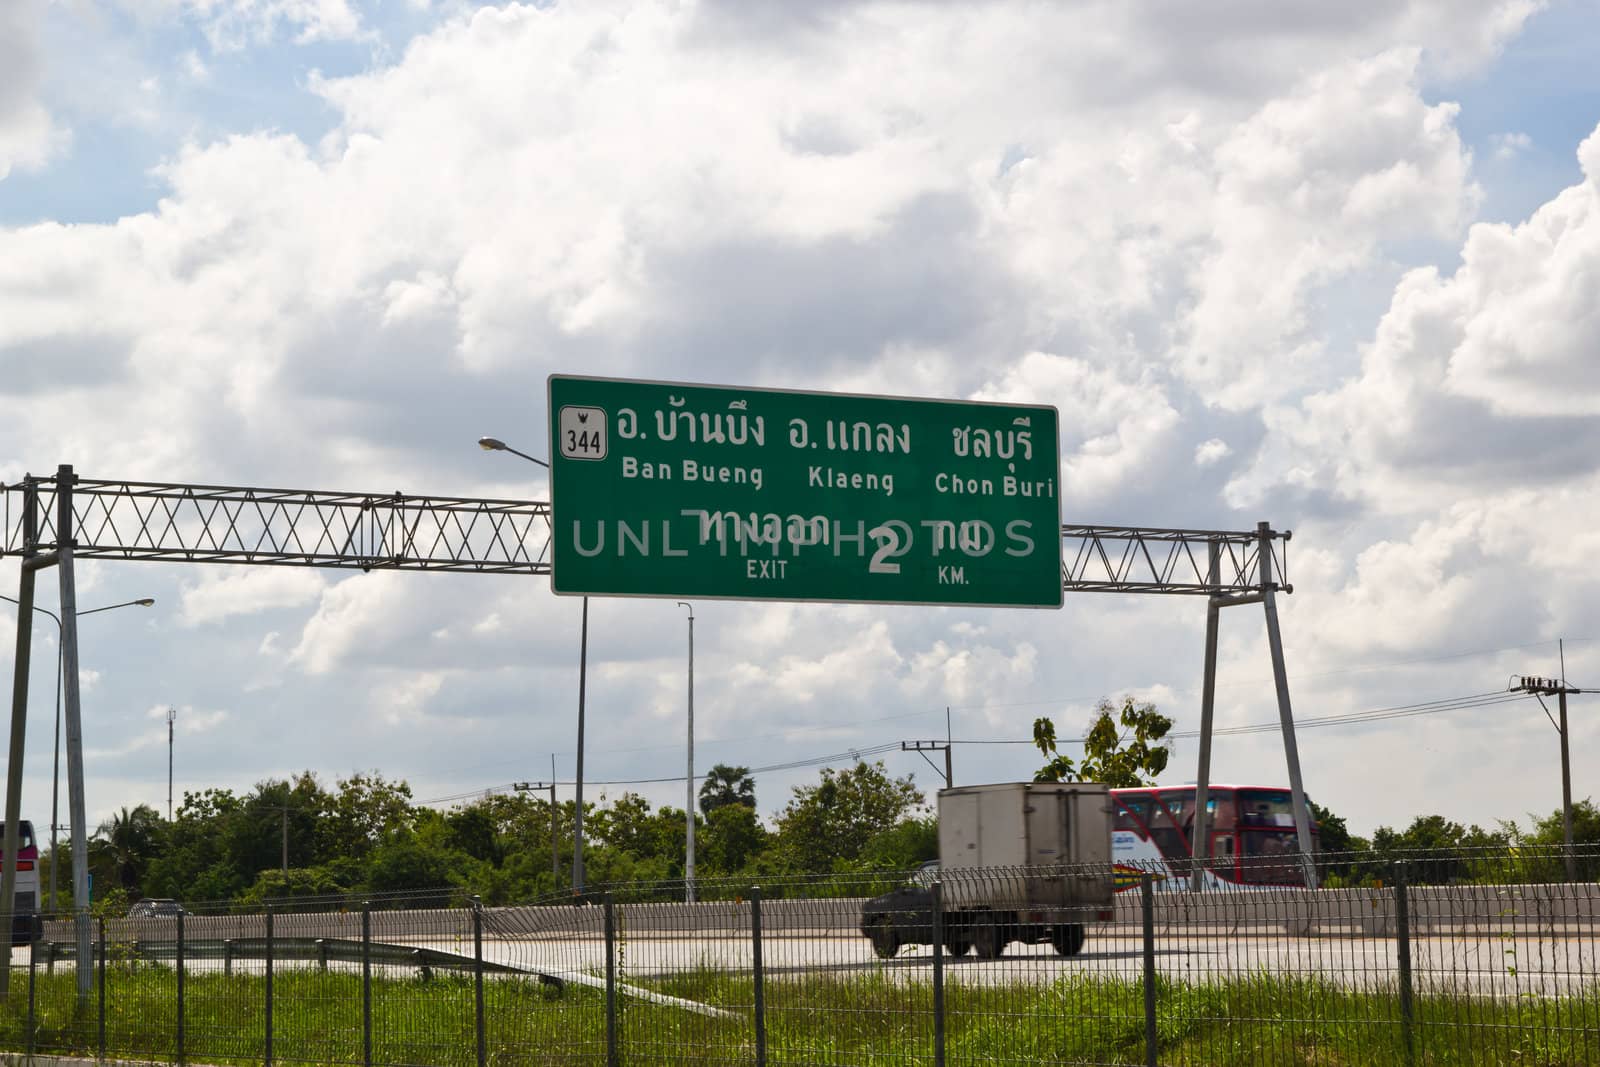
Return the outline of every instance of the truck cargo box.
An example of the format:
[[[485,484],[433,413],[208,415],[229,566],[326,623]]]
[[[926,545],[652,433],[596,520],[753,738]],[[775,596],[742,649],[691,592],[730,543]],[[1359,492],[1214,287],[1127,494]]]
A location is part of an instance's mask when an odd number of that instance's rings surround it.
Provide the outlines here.
[[[1107,786],[1099,783],[1049,783],[1023,782],[959,787],[938,792],[940,860],[948,909],[1078,910],[1111,908],[1114,892],[1111,862],[1112,808]]]

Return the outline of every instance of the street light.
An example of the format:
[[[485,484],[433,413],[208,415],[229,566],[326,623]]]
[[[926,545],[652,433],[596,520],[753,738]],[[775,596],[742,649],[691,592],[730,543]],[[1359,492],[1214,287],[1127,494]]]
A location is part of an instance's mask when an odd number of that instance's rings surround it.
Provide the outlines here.
[[[582,893],[584,885],[583,823],[583,768],[586,688],[587,628],[590,599],[585,595],[582,599],[582,615],[580,645],[580,675],[578,709],[575,788],[574,836],[575,840],[572,879],[573,894]],[[548,462],[513,448],[499,439],[485,436],[478,439],[479,447],[486,451],[505,451],[550,470]]]
[[[34,610],[51,618],[58,626],[58,666],[56,682],[55,737],[52,785],[51,835],[51,858],[48,889],[48,910],[54,912],[56,905],[56,891],[58,858],[57,841],[59,797],[59,777],[61,726],[61,694],[63,645],[60,616],[47,609],[34,604]],[[78,612],[77,617],[131,606],[151,607],[155,602],[154,598],[147,597]],[[16,599],[0,594],[0,599],[18,604]]]
[[[694,706],[694,618],[692,605],[686,602],[676,602],[688,610],[688,689],[687,712],[687,774],[685,895],[686,903],[695,903],[695,794],[693,710]]]
[[[506,451],[532,462],[547,469],[551,469],[549,463],[511,447],[501,440],[491,437],[481,437],[478,441],[479,447],[486,451]]]

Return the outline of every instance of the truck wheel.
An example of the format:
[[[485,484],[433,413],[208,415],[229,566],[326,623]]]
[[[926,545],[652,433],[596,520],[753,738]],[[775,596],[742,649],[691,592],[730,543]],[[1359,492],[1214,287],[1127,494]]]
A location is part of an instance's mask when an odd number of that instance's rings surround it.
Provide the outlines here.
[[[981,919],[973,932],[974,947],[979,958],[988,959],[997,959],[1002,955],[1007,940],[1002,932],[998,919]]]
[[[1057,954],[1066,957],[1075,956],[1081,951],[1086,939],[1085,928],[1080,924],[1064,924],[1052,928],[1051,942]]]
[[[878,958],[887,959],[894,957],[897,953],[899,948],[899,941],[891,921],[886,918],[880,921],[872,927],[869,937],[874,953]]]
[[[972,946],[968,941],[957,938],[952,939],[947,939],[944,946],[947,954],[953,957],[965,956]]]

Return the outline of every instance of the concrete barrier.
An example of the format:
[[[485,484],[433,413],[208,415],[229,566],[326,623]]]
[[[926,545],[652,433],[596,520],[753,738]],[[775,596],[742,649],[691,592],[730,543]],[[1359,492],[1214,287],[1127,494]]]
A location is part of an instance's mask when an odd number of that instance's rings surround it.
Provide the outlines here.
[[[1393,887],[1311,891],[1287,889],[1157,893],[1154,904],[1157,932],[1227,936],[1272,935],[1388,937],[1394,934],[1395,900]],[[1522,885],[1415,886],[1408,889],[1412,933],[1457,935],[1519,933],[1552,936],[1591,934],[1600,926],[1600,886],[1592,882]],[[618,926],[629,937],[748,937],[751,917],[747,901],[691,903],[669,902],[617,905]],[[484,935],[487,940],[558,940],[603,936],[603,908],[589,903],[485,908]],[[862,897],[763,901],[763,928],[768,937],[852,936],[858,934]],[[371,912],[372,939],[399,943],[421,941],[472,943],[472,915],[466,908]],[[274,932],[281,937],[360,937],[360,911],[285,913],[274,916]],[[186,937],[198,939],[264,937],[264,915],[193,915],[185,918]],[[107,919],[107,938],[112,941],[156,941],[176,938],[176,919]],[[1116,898],[1114,923],[1136,926],[1140,921],[1138,894],[1123,892]],[[66,942],[74,938],[70,920],[45,923],[45,939]]]

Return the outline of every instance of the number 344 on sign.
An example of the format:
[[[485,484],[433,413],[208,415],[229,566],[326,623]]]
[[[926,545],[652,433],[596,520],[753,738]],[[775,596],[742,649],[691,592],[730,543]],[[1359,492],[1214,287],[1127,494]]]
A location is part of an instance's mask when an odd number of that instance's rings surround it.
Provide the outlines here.
[[[559,415],[559,437],[560,453],[563,458],[582,460],[604,460],[607,454],[606,415],[602,408],[569,405],[561,407]]]

